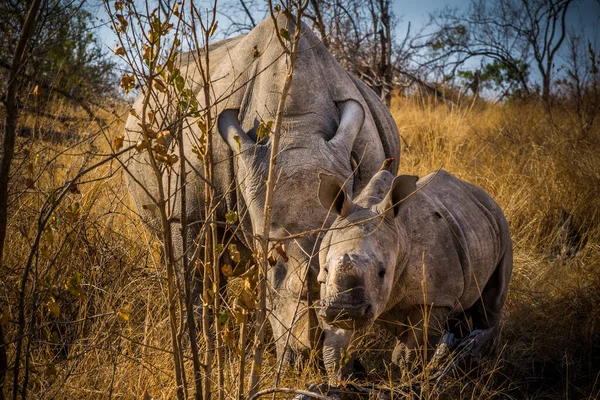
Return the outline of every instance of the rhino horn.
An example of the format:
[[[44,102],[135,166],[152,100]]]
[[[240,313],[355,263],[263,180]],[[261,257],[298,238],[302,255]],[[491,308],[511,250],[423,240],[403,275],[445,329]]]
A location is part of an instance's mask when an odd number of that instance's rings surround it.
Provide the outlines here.
[[[344,253],[344,255],[342,257],[342,263],[345,265],[349,265],[351,263],[351,259],[348,253]]]
[[[338,104],[340,109],[340,124],[334,137],[329,142],[335,149],[343,149],[350,155],[355,140],[363,125],[365,116],[364,110],[361,104],[354,100],[348,100]]]
[[[238,116],[239,110],[235,109],[226,109],[219,115],[217,123],[219,133],[233,151],[237,154],[248,149],[255,144],[255,143],[243,130],[239,122]]]

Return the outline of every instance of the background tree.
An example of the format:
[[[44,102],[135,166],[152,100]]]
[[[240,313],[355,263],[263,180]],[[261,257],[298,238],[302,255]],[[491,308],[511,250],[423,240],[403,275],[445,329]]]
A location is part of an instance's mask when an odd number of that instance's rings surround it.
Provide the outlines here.
[[[397,29],[400,20],[392,11],[393,2],[389,0],[309,0],[304,22],[308,23],[319,36],[324,44],[343,67],[366,83],[389,105],[393,89],[405,83],[408,75],[410,82],[415,79],[410,71],[410,61],[414,54],[414,49],[411,45],[411,35],[410,24],[407,25],[406,34],[397,39]],[[245,33],[255,25],[255,21],[262,19],[267,11],[262,2],[254,0],[229,1],[225,7],[228,11],[223,14],[231,24],[226,31],[229,35],[233,32]]]
[[[451,8],[447,8],[433,15],[433,20],[436,30],[426,45],[432,51],[428,61],[431,65],[437,65],[446,75],[453,76],[460,67],[473,58],[484,58],[491,59],[493,68],[501,68],[511,81],[518,82],[523,93],[527,95],[531,93],[528,64],[533,63],[541,77],[541,96],[547,103],[550,99],[556,58],[566,36],[566,14],[574,0],[510,0],[499,2],[487,0],[473,0],[465,12]]]
[[[397,68],[409,57],[406,51],[410,28],[410,24],[403,42],[399,43],[394,40],[396,28],[399,21],[391,10],[392,2],[388,0],[353,0],[349,1],[329,0],[311,0],[307,16],[313,23],[313,27],[320,35],[324,43],[342,66],[368,84],[381,98],[386,104],[390,104],[392,91],[397,73]]]
[[[26,79],[28,87],[21,91],[30,94],[35,86],[39,87],[44,95],[40,99],[47,100],[55,96],[66,97],[86,105],[103,103],[116,96],[116,83],[115,64],[102,49],[100,40],[94,26],[94,18],[85,1],[49,0],[41,4],[39,15],[24,54],[24,64],[21,73]],[[12,61],[8,56],[14,54],[16,43],[15,33],[23,23],[23,17],[26,13],[27,1],[12,2],[8,1],[0,4],[0,76],[5,78]]]
[[[98,39],[92,32],[92,15],[84,9],[84,4],[59,0],[41,1],[2,2],[0,6],[0,91],[3,104],[2,156],[0,170],[0,266],[4,267],[12,261],[6,257],[7,247],[5,243],[9,217],[9,206],[16,196],[15,189],[22,178],[22,165],[13,165],[16,149],[20,118],[35,103],[40,107],[40,99],[52,99],[61,96],[76,100],[93,116],[90,105],[114,95],[112,69],[114,65],[102,53]],[[6,373],[10,367],[13,371],[13,399],[20,393],[22,398],[26,398],[30,376],[30,368],[26,367],[22,376],[22,360],[26,366],[30,361],[30,341],[23,340],[34,331],[36,312],[27,308],[25,301],[29,288],[33,264],[40,242],[40,238],[55,208],[68,190],[64,188],[63,194],[58,190],[47,199],[40,216],[36,238],[32,242],[31,256],[20,270],[20,281],[15,310],[17,324],[14,357],[11,357],[12,367],[8,363],[3,327],[9,315],[6,297],[0,307],[0,313],[4,322],[0,326],[0,398],[3,398]],[[29,188],[33,189],[36,183],[30,177]],[[55,111],[48,101],[48,111]],[[55,117],[52,113],[43,112],[46,116]],[[34,296],[32,302],[38,302],[40,298]],[[44,88],[46,95],[40,96]]]
[[[600,108],[600,57],[597,44],[595,46],[591,39],[585,40],[582,30],[572,29],[568,34],[567,41],[567,51],[564,57],[564,65],[560,68],[565,71],[565,76],[557,82],[559,90],[557,96],[561,103],[574,110],[577,116],[577,122],[579,133],[582,138],[587,136],[593,125]]]
[[[486,62],[482,60],[481,67],[474,69],[458,69],[457,76],[462,82],[462,90],[459,96],[459,100],[470,90],[475,98],[479,96],[482,90],[486,90],[490,93],[494,93],[494,97],[501,100],[511,97],[522,97],[523,93],[522,78],[529,80],[529,68],[527,64],[520,64],[517,69],[511,68],[496,59],[491,62]]]
[[[8,220],[8,195],[9,175],[15,148],[18,113],[17,96],[21,68],[23,64],[23,54],[31,37],[40,6],[41,0],[34,0],[31,4],[22,25],[17,41],[6,84],[6,92],[2,97],[6,111],[2,149],[2,158],[0,162],[0,268],[4,265],[3,258]],[[2,325],[0,327],[0,397],[4,398],[4,392],[5,378],[8,367],[5,342]],[[18,392],[18,379],[19,367],[15,366],[13,396],[15,399]],[[17,347],[16,359],[19,360],[21,348]],[[18,311],[23,315],[23,307]],[[6,311],[0,309],[4,316]],[[21,327],[18,333],[23,334]]]

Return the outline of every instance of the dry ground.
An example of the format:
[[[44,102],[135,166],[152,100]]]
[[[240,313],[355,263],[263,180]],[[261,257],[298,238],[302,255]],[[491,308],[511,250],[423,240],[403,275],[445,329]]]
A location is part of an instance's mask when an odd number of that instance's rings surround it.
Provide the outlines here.
[[[422,176],[440,167],[487,190],[501,205],[510,224],[515,248],[515,266],[496,354],[484,361],[478,370],[448,381],[444,387],[424,388],[422,398],[596,398],[600,397],[600,123],[585,135],[578,130],[574,114],[557,106],[550,116],[539,104],[517,103],[459,108],[415,99],[395,99],[391,109],[403,138],[400,172]],[[60,205],[43,237],[40,253],[34,264],[35,287],[28,285],[27,305],[36,305],[32,340],[28,343],[29,389],[31,398],[174,398],[175,381],[169,350],[170,343],[164,283],[166,274],[160,264],[159,245],[146,231],[131,211],[118,162],[109,163],[92,172]],[[5,317],[1,320],[7,342],[16,338],[16,302],[21,274],[35,233],[38,215],[45,199],[83,164],[89,165],[109,151],[108,145],[123,127],[119,121],[93,139],[75,145],[78,136],[84,140],[97,131],[95,123],[61,123],[33,115],[23,119],[22,125],[78,134],[62,138],[48,134],[43,139],[21,138],[15,162],[6,261],[0,276],[0,298]],[[371,379],[382,385],[394,385],[382,360],[390,360],[385,344],[391,340],[383,332],[373,331],[357,349]],[[313,363],[285,372],[281,386],[303,388],[305,383],[323,381],[323,373]],[[226,369],[227,392],[234,394],[238,354],[228,345],[226,356],[230,367]],[[275,364],[271,348],[265,369],[268,382],[272,380]],[[79,114],[67,106],[54,105],[65,117]],[[9,345],[9,363],[14,355],[14,344]]]

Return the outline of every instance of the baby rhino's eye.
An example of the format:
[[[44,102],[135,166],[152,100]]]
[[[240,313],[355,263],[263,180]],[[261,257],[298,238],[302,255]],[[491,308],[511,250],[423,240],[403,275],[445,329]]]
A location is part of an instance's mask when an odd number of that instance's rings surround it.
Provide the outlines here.
[[[379,263],[378,266],[379,270],[378,274],[380,278],[384,278],[386,274],[386,268],[384,264],[383,263]]]

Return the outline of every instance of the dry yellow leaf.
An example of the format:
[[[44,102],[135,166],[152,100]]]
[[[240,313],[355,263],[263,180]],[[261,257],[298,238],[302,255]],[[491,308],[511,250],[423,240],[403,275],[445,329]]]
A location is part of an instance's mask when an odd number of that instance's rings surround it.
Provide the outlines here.
[[[123,56],[126,55],[126,51],[125,51],[124,47],[120,46],[119,44],[115,44],[113,51],[115,55],[119,56]]]
[[[121,150],[124,144],[124,135],[121,134],[114,139],[113,145],[116,151],[117,151]]]

